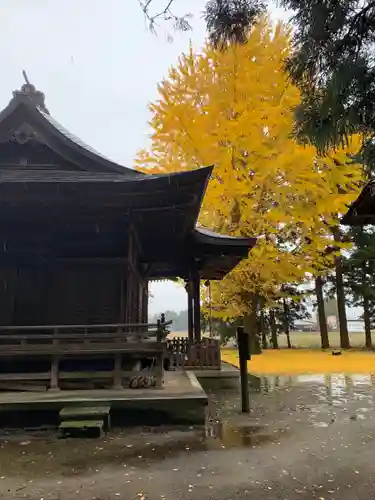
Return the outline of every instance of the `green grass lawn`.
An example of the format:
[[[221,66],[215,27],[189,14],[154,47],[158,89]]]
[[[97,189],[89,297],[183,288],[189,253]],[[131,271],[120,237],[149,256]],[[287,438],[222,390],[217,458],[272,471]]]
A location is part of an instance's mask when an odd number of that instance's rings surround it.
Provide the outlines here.
[[[320,340],[320,332],[292,332],[290,334],[293,347],[311,349],[320,349],[321,345]],[[365,336],[364,332],[349,333],[349,335],[352,348],[361,348],[365,346]],[[340,341],[339,332],[329,332],[330,347],[335,348],[340,348]],[[278,339],[280,348],[287,348],[287,343],[286,336],[283,334],[279,334]],[[187,336],[187,332],[174,332],[169,335],[169,337],[178,336]],[[373,334],[373,342],[375,347],[375,331]]]
[[[291,332],[291,341],[293,346],[299,348],[310,348],[308,349],[320,348],[321,345],[320,340],[320,332]],[[360,332],[356,333],[349,333],[350,341],[352,347],[357,348],[365,346],[365,336],[364,332]],[[340,339],[339,332],[330,332],[329,335],[330,347],[336,348],[340,347]],[[280,347],[287,347],[287,340],[285,335],[280,334],[278,338]],[[374,344],[375,342],[375,334],[374,336]]]

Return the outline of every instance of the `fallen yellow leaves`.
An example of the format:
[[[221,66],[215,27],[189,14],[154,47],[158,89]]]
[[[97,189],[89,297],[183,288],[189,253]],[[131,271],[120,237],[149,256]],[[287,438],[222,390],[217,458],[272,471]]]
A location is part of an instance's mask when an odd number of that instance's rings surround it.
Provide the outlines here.
[[[306,374],[310,373],[319,374],[339,373],[350,374],[366,374],[375,372],[375,353],[370,352],[348,351],[343,351],[342,356],[332,356],[331,351],[284,349],[282,350],[271,350],[265,351],[260,355],[253,356],[248,363],[249,372],[257,374],[290,375]],[[222,349],[222,360],[237,366],[239,366],[238,353],[236,349]]]

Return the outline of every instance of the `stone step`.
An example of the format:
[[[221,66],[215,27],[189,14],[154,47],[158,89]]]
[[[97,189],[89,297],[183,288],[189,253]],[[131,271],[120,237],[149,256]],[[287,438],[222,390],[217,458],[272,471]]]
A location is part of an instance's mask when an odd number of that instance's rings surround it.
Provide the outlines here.
[[[83,431],[95,432],[94,429],[97,428],[100,435],[103,429],[106,433],[110,428],[110,405],[100,405],[96,406],[92,405],[83,406],[79,405],[70,405],[61,409],[59,413],[61,423],[59,427],[63,434],[78,434],[80,429]]]
[[[76,419],[76,417],[86,417],[88,420],[92,417],[107,417],[110,413],[110,405],[92,406],[77,406],[73,405],[71,406],[67,406],[61,409],[59,413],[60,416],[60,420]]]
[[[104,424],[103,420],[65,420],[60,423],[59,428],[64,436],[80,437],[83,435],[91,434],[94,437],[100,437],[102,434],[104,428]]]

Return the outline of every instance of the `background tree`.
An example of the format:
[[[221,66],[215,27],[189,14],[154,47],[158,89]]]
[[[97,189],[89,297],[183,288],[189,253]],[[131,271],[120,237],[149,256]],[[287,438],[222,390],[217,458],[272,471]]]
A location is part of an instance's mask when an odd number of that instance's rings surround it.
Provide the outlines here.
[[[249,27],[253,25],[258,21],[260,16],[265,13],[265,3],[259,0],[208,0],[204,13],[209,39],[215,48],[222,48],[234,43],[246,43]]]
[[[371,329],[373,323],[375,304],[375,232],[374,228],[365,228],[353,227],[350,231],[355,246],[349,257],[344,260],[343,270],[345,286],[350,295],[350,303],[354,306],[361,306],[363,309],[363,317],[365,328],[365,344],[368,349],[372,347]]]
[[[375,1],[371,0],[360,1],[356,0],[335,1],[327,0],[280,0],[282,5],[294,11],[293,22],[295,29],[293,39],[293,51],[287,62],[287,68],[294,82],[301,91],[301,103],[297,110],[297,132],[300,138],[317,146],[320,151],[345,143],[348,137],[355,132],[361,134],[364,147],[363,151],[368,162],[374,163],[375,107],[375,60],[373,56],[375,48]]]
[[[337,299],[334,297],[329,297],[325,298],[325,309],[326,315],[327,317],[332,316],[336,316],[337,318]]]
[[[323,157],[318,156],[314,147],[298,145],[291,136],[293,128],[293,109],[299,102],[299,92],[289,81],[283,69],[284,61],[290,49],[288,32],[281,23],[276,28],[264,18],[249,32],[247,44],[231,43],[223,50],[217,50],[210,42],[199,55],[192,51],[181,56],[178,66],[170,70],[169,75],[159,86],[159,100],[151,106],[152,118],[150,124],[153,131],[150,149],[139,152],[137,166],[150,172],[161,173],[192,169],[211,164],[215,166],[200,216],[201,224],[223,233],[235,236],[261,236],[249,259],[244,261],[220,283],[212,285],[212,297],[215,314],[225,320],[244,316],[250,320],[259,306],[259,299],[271,296],[284,284],[304,281],[307,272],[311,272],[318,256],[326,246],[327,226],[337,225],[337,215],[356,195],[361,170],[352,161],[349,148],[329,152]],[[357,151],[356,137],[351,142],[353,151]],[[254,321],[247,327],[256,331]]]
[[[174,30],[188,31],[191,29],[190,20],[193,15],[189,12],[182,15],[176,13],[174,8],[178,2],[178,0],[163,0],[163,2],[157,2],[153,0],[138,0],[141,9],[148,23],[149,28],[152,32],[156,32],[156,25],[160,22],[172,22]]]
[[[208,34],[211,42],[217,46],[231,42],[236,41],[237,43],[245,41],[248,28],[256,22],[261,14],[265,12],[265,4],[260,0],[207,0],[203,13],[206,23]],[[176,6],[179,0],[165,0],[162,2],[154,0],[138,0],[140,6],[149,24],[150,29],[154,31],[158,22],[168,21],[172,21],[175,30],[187,31],[191,29],[190,20],[192,13],[186,13],[182,16],[176,13]]]
[[[308,312],[306,297],[307,299],[308,292],[295,284],[289,284],[283,286],[280,291],[280,299],[273,305],[277,306],[270,309],[268,316],[268,320],[270,324],[271,335],[275,335],[273,329],[279,334],[285,334],[286,336],[288,348],[292,348],[292,344],[290,334],[291,331],[295,330],[296,322],[299,321],[311,318],[311,314]],[[274,319],[274,325],[272,324]]]
[[[324,298],[324,280],[323,276],[319,275],[315,277],[315,292],[317,303],[317,315],[319,328],[321,339],[321,345],[322,349],[326,349],[330,347],[329,340],[326,311],[326,304]]]

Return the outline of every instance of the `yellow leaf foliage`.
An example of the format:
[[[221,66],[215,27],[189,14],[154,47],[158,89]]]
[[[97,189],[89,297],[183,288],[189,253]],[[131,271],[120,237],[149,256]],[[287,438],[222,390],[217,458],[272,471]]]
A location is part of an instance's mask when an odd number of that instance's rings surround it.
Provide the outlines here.
[[[249,298],[254,292],[264,297],[278,289],[282,283],[303,281],[307,273],[314,273],[326,264],[321,256],[329,240],[327,228],[338,223],[338,214],[345,212],[347,204],[356,198],[361,177],[361,168],[353,162],[350,155],[358,151],[360,144],[359,138],[352,137],[347,147],[331,152],[324,157],[319,157],[314,147],[297,144],[293,137],[293,109],[300,101],[298,89],[291,84],[283,70],[283,62],[290,50],[290,32],[280,23],[275,29],[266,17],[249,33],[247,44],[233,45],[224,51],[217,51],[207,44],[199,54],[191,50],[181,56],[176,67],[171,68],[168,76],[158,87],[159,99],[150,106],[152,135],[149,149],[140,151],[136,159],[136,167],[151,173],[162,173],[195,169],[209,165],[215,166],[204,201],[200,217],[201,224],[222,233],[237,236],[261,236],[248,258],[221,282],[213,284],[212,293],[215,314],[224,318],[230,318],[248,312]]]

